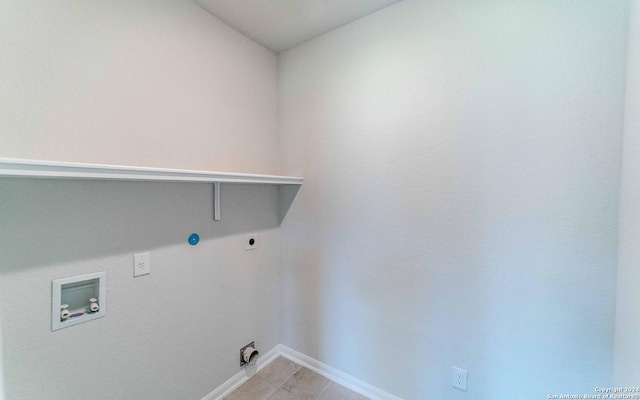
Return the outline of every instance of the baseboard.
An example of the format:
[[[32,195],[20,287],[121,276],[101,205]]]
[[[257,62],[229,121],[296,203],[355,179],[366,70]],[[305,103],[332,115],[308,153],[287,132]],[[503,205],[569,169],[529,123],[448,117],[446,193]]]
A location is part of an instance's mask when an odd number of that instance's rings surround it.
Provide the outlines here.
[[[246,381],[258,371],[263,368],[276,358],[281,355],[280,345],[278,345],[266,353],[260,356],[255,366],[249,367],[240,371],[202,399],[203,400],[221,400]]]
[[[246,381],[258,371],[263,368],[279,356],[282,356],[356,392],[367,397],[372,400],[402,400],[402,399],[387,392],[349,375],[339,370],[303,354],[286,346],[279,344],[269,351],[260,357],[256,364],[256,367],[245,370],[239,372],[201,400],[221,400]]]
[[[402,399],[385,391],[356,378],[328,365],[321,362],[283,345],[277,345],[280,349],[280,355],[334,381],[358,393],[367,397],[372,400],[402,400]]]

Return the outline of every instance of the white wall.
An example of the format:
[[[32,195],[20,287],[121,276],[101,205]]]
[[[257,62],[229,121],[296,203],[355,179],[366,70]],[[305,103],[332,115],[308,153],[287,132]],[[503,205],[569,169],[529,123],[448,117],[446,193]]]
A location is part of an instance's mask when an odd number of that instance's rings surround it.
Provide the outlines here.
[[[0,179],[0,307],[5,397],[12,400],[51,399],[79,400],[96,399],[190,399],[199,400],[240,370],[238,352],[241,346],[254,339],[265,352],[279,343],[279,273],[278,193],[276,188],[262,185],[222,185],[222,220],[214,223],[212,213],[213,190],[207,184],[93,182],[11,179]],[[51,333],[51,279],[98,271],[107,271],[107,308],[106,317]],[[133,253],[151,252],[151,275],[133,278]],[[260,249],[244,251],[244,235],[249,232],[260,232]],[[199,233],[201,240],[197,246],[190,246],[186,240],[193,231]]]
[[[640,77],[638,73],[640,66],[640,0],[630,0],[630,24],[627,55],[627,73],[624,134],[623,139],[624,144],[620,209],[618,267],[615,350],[615,384],[620,385],[637,385],[640,380],[640,344],[637,333],[640,328],[640,294],[638,287],[640,280],[640,270],[637,265],[640,260],[640,213],[638,209],[640,198],[640,161],[638,157],[640,153],[640,94]]]
[[[191,1],[168,0],[156,1],[147,0],[71,1],[60,2],[10,0],[2,2],[0,17],[0,134],[0,156],[38,159],[247,172],[277,173],[278,160],[276,127],[277,59],[275,54],[220,22]]]
[[[280,123],[284,173],[304,176],[306,181],[282,225],[283,301],[282,343],[405,399],[540,399],[554,393],[593,393],[593,387],[611,385],[616,273],[617,234],[627,2],[606,0],[444,1],[405,1],[291,49],[280,56]],[[451,389],[451,366],[469,370],[469,393]]]
[[[213,188],[207,184],[130,183],[51,180],[0,179],[0,353],[2,357],[0,397],[13,400],[52,399],[78,400],[95,399],[200,399],[239,371],[238,348],[254,339],[265,352],[279,343],[279,196],[277,188],[257,185],[222,185],[222,222],[213,222]],[[0,12],[0,156],[170,167],[277,173],[277,56],[236,32],[188,1],[108,1],[3,1]],[[51,279],[107,270],[107,316],[101,319],[51,333]],[[132,278],[133,253],[151,251],[152,273],[147,277]],[[244,252],[244,234],[260,232],[260,249]],[[191,232],[200,233],[201,243],[193,248],[186,243]]]

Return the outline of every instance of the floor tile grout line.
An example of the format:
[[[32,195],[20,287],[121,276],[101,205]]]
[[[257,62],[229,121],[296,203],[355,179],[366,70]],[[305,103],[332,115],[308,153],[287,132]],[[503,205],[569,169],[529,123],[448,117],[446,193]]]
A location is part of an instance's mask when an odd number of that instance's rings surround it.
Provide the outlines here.
[[[294,362],[293,362],[297,367],[293,373],[280,385],[279,389],[280,389],[288,393],[297,398],[298,397],[286,389],[284,387],[289,380],[302,368],[302,366]]]
[[[329,381],[323,389],[318,395],[315,399],[316,400],[318,400],[322,395],[328,388],[330,385],[332,381],[330,379]]]

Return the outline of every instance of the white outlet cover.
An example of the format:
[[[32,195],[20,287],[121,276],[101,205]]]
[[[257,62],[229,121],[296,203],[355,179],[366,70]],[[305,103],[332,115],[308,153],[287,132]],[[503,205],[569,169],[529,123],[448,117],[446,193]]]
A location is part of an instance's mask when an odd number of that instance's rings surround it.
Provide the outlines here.
[[[257,249],[259,244],[258,235],[257,233],[253,233],[251,234],[247,234],[245,238],[245,250],[250,250]]]
[[[464,391],[467,391],[467,371],[456,367],[452,367],[452,386],[457,389]]]
[[[151,265],[150,260],[150,253],[142,253],[134,255],[134,277],[150,274],[150,269]]]

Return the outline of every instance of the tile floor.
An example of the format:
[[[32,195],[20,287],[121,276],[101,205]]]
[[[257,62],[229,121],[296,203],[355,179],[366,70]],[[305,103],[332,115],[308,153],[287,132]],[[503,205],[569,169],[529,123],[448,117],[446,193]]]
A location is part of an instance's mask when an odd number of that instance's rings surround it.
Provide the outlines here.
[[[225,400],[369,400],[369,399],[283,357],[279,357],[264,368],[226,397]]]

